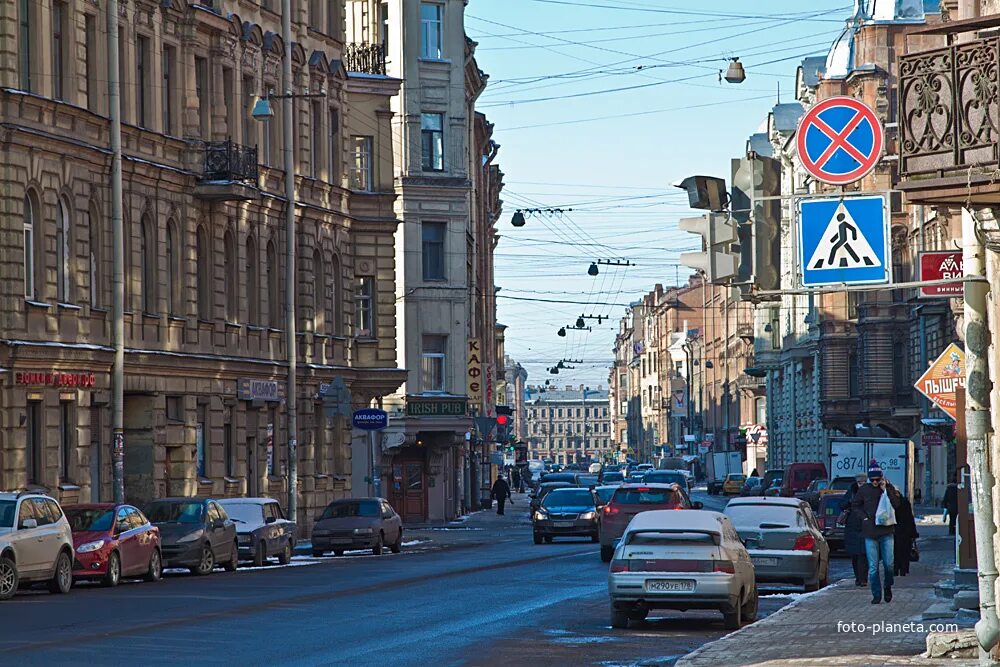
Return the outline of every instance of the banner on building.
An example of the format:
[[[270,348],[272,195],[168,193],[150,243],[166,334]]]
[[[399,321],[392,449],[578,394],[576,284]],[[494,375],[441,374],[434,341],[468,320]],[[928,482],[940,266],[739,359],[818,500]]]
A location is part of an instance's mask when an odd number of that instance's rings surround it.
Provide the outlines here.
[[[965,388],[965,358],[964,351],[953,342],[944,351],[930,366],[927,370],[915,383],[915,388],[954,420],[957,420],[956,388]]]
[[[478,407],[482,404],[484,379],[481,346],[481,340],[477,338],[468,338],[467,357],[467,394],[474,408]]]
[[[919,275],[918,280],[923,281],[953,279],[961,279],[963,275],[963,253],[960,249],[956,251],[927,251],[919,253]],[[955,283],[921,287],[918,295],[922,298],[954,298],[963,296],[964,286],[962,282]]]

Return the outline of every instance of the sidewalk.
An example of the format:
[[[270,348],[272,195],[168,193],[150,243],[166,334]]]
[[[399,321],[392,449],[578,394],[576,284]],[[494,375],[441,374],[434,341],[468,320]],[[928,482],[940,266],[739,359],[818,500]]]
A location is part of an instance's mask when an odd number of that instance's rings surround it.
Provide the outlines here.
[[[508,532],[530,526],[529,506],[530,500],[527,494],[514,493],[511,501],[507,502],[504,516],[497,515],[495,501],[491,509],[477,511],[449,522],[414,524],[403,525],[407,539],[426,540],[439,546],[472,545],[494,541]]]
[[[852,580],[844,579],[818,592],[806,595],[766,618],[698,649],[676,663],[677,667],[717,667],[733,665],[765,665],[769,667],[837,665],[856,667],[864,665],[974,665],[976,661],[923,659],[918,656],[925,650],[925,639],[933,623],[921,621],[920,616],[934,600],[933,584],[951,571],[954,560],[954,542],[943,525],[920,525],[921,538],[918,543],[921,553],[920,561],[911,565],[911,573],[905,577],[898,577],[893,588],[894,598],[890,604],[871,605],[869,588],[856,588]]]

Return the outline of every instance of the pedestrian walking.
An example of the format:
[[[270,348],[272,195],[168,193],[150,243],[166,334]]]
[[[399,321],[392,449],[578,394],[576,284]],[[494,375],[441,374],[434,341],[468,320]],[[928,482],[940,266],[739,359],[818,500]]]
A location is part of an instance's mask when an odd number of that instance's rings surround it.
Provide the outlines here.
[[[504,516],[505,503],[508,498],[512,501],[510,487],[502,475],[499,474],[491,489],[491,497],[497,501],[497,515]]]
[[[958,509],[958,485],[957,483],[958,475],[957,471],[952,480],[947,486],[942,502],[942,506],[947,511],[949,526],[949,535],[954,535],[956,531],[956,524]]]
[[[869,463],[868,482],[860,486],[851,503],[852,510],[860,511],[862,515],[862,527],[868,564],[868,577],[872,598],[872,604],[879,604],[884,599],[887,604],[892,600],[894,545],[894,528],[895,522],[892,511],[899,507],[900,494],[884,477],[879,465],[874,459]],[[883,565],[884,587],[879,572],[879,563]],[[888,504],[882,502],[884,494]]]
[[[894,533],[894,576],[906,576],[909,572],[911,559],[916,548],[915,543],[919,535],[915,521],[913,509],[909,499],[901,495],[898,509],[896,511],[896,518],[897,522]]]
[[[863,587],[868,585],[868,565],[865,550],[864,537],[862,531],[862,513],[852,509],[851,504],[861,485],[867,482],[867,476],[863,473],[856,475],[856,481],[852,483],[840,505],[841,513],[846,512],[846,517],[842,516],[844,527],[844,549],[851,557],[856,586]]]
[[[519,493],[523,493],[523,479],[521,473],[519,469],[515,467],[512,469],[511,476],[511,486],[515,489],[517,489]]]

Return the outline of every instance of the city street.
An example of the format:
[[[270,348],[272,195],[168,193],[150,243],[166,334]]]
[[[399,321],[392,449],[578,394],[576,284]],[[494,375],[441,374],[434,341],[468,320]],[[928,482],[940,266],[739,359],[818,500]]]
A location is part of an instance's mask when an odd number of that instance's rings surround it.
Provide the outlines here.
[[[697,612],[669,614],[624,631],[609,629],[605,565],[599,561],[596,545],[581,541],[559,541],[551,545],[532,545],[524,498],[520,497],[504,521],[488,513],[473,515],[459,531],[414,531],[407,542],[420,542],[395,555],[315,559],[301,555],[289,566],[215,573],[206,578],[174,573],[158,584],[126,583],[112,590],[82,584],[65,597],[41,592],[21,595],[3,605],[5,631],[0,642],[0,662],[37,665],[107,661],[109,655],[123,661],[141,656],[145,664],[174,664],[194,658],[198,664],[297,665],[523,664],[529,660],[546,664],[670,664],[684,654],[724,634],[720,614]],[[761,612],[764,617],[788,603],[794,597],[762,589]],[[726,499],[695,493],[710,508],[721,508]],[[844,561],[837,560],[830,580],[843,576]]]

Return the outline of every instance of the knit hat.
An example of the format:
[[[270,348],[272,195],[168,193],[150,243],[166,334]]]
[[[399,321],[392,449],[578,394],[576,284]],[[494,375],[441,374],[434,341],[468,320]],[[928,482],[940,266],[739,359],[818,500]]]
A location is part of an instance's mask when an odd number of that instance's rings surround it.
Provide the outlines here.
[[[883,472],[877,461],[874,459],[872,459],[869,464],[868,471],[868,478],[870,479],[879,478],[883,477]]]

